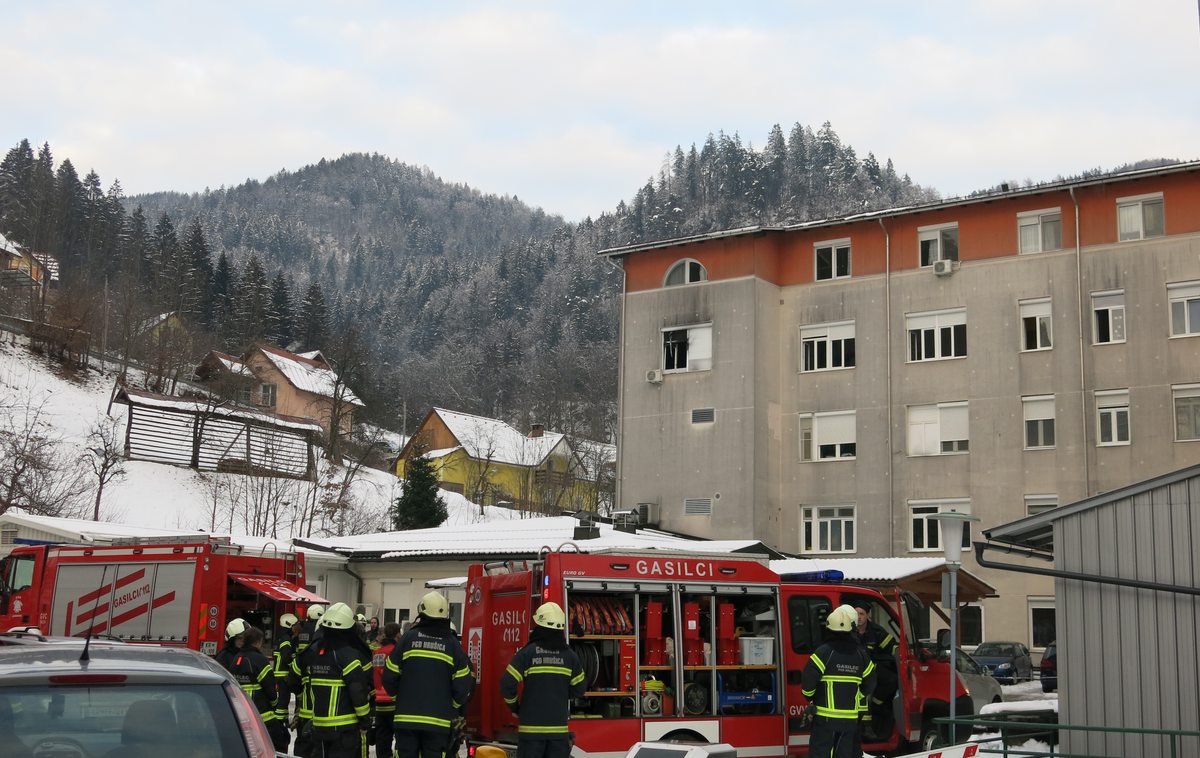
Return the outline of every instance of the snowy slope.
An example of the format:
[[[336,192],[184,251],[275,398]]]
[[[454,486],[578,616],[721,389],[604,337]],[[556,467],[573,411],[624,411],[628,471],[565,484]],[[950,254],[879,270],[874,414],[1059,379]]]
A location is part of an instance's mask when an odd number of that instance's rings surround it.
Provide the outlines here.
[[[200,529],[213,532],[272,537],[315,536],[386,529],[386,512],[400,492],[401,481],[388,472],[362,468],[347,488],[351,509],[300,524],[286,514],[265,524],[246,513],[252,502],[292,506],[297,503],[315,503],[340,488],[346,469],[322,461],[318,483],[248,477],[235,474],[200,473],[191,469],[141,461],[127,461],[124,479],[106,484],[101,509],[101,520],[153,528],[176,529]],[[61,438],[63,455],[79,462],[87,455],[89,429],[109,415],[123,436],[127,406],[115,404],[108,408],[116,378],[115,372],[65,372],[56,364],[11,343],[7,338],[0,345],[0,414],[30,408],[40,412],[41,433]],[[460,494],[441,492],[449,513],[448,525],[459,526],[487,521],[505,521],[518,515],[508,510],[489,507],[483,512]],[[91,492],[81,492],[72,511],[61,515],[91,518],[96,482],[90,481]]]

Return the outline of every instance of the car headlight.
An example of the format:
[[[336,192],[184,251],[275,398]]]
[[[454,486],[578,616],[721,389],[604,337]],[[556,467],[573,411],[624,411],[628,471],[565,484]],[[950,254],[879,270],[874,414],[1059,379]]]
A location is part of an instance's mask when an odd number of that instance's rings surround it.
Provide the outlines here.
[[[997,670],[1008,670],[1012,668],[1012,664],[1008,663],[1002,663],[997,666]]]

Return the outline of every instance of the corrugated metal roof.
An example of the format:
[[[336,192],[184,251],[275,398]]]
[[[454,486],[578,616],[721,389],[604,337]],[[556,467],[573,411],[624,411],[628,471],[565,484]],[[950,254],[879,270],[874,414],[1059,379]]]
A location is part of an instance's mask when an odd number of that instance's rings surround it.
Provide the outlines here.
[[[292,385],[301,390],[325,397],[333,398],[340,392],[342,399],[354,405],[361,406],[365,404],[346,386],[337,387],[336,373],[327,365],[318,361],[266,345],[258,345],[263,354],[287,379]]]
[[[255,410],[224,404],[215,404],[211,401],[162,395],[125,387],[118,393],[116,401],[136,405],[153,407],[192,413],[205,413],[215,416],[253,421],[288,428],[299,429],[307,431],[322,431],[321,425],[315,420]]]
[[[528,437],[504,421],[438,408],[433,409],[470,457],[479,460],[487,460],[510,465],[527,467],[540,465],[563,438],[561,434],[546,432],[541,437]]]
[[[846,581],[873,582],[882,582],[895,581],[945,566],[945,558],[861,558],[855,559],[823,558],[774,560],[770,562],[770,568],[778,574],[834,570],[843,572]]]

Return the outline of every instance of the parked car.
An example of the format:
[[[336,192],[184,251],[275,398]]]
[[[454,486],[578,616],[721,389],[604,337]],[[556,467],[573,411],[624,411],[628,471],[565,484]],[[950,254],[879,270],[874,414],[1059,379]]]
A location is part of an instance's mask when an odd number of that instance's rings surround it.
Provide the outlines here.
[[[1032,660],[1028,648],[1020,642],[1002,641],[1000,642],[985,642],[977,647],[973,656],[978,663],[988,668],[1000,684],[1013,684],[1019,681],[1030,681],[1033,677]]]
[[[992,675],[989,669],[979,664],[968,654],[960,648],[956,648],[956,656],[955,665],[961,679],[972,699],[974,714],[979,714],[985,705],[1004,701],[1002,687]]]
[[[141,645],[89,645],[87,661],[82,661],[83,639],[71,644],[31,644],[0,647],[0,743],[7,758],[31,758],[35,755],[62,758],[185,756],[192,758],[276,758],[264,725],[251,702],[226,671],[207,657],[191,650]]]
[[[1044,650],[1040,664],[1040,674],[1043,692],[1047,693],[1056,691],[1057,687],[1057,679],[1056,642],[1051,642]]]

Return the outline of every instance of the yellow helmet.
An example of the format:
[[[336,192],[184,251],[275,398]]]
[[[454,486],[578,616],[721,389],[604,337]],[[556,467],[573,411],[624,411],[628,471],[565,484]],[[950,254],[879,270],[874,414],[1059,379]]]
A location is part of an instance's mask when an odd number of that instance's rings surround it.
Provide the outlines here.
[[[325,607],[321,605],[309,605],[307,612],[307,618],[310,620],[319,620],[325,611]]]
[[[540,606],[536,611],[534,615],[534,620],[537,625],[548,628],[558,630],[564,630],[566,618],[564,612],[558,604],[553,602],[547,602]]]
[[[335,629],[349,629],[354,626],[355,620],[353,611],[345,603],[336,603],[330,607],[322,616],[317,626],[320,626]]]
[[[431,618],[448,618],[449,614],[449,606],[446,600],[441,594],[436,591],[431,591],[423,597],[418,606],[418,613],[423,614]]]
[[[233,637],[239,636],[245,633],[248,628],[248,625],[245,620],[239,618],[231,621],[227,624],[225,632],[225,637],[227,640]]]
[[[284,613],[279,620],[280,625],[289,629],[299,622],[297,616],[291,613]]]
[[[841,632],[850,632],[857,623],[857,612],[851,605],[841,605],[828,614],[827,621],[827,626],[830,631]]]

